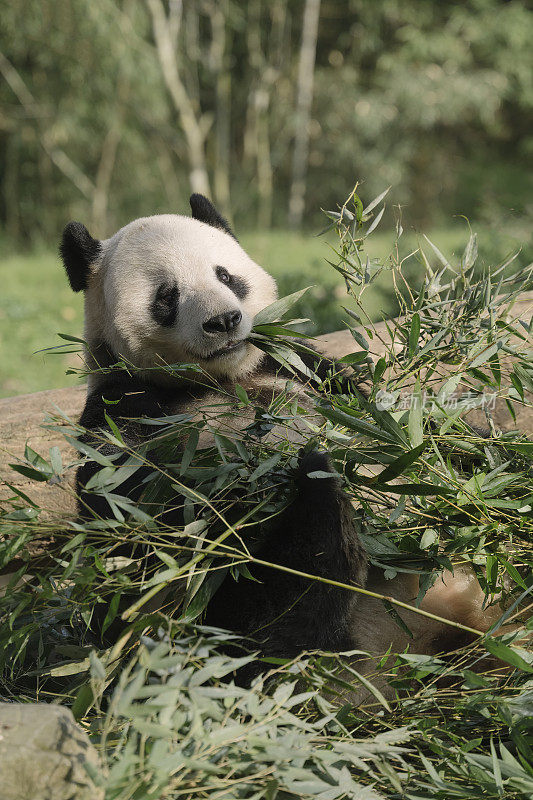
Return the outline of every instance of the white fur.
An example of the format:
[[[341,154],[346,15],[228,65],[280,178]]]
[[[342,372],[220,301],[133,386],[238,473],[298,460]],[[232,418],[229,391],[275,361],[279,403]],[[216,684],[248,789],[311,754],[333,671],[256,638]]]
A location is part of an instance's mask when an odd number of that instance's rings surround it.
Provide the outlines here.
[[[275,280],[252,260],[231,236],[198,220],[178,215],[161,215],[136,219],[103,243],[101,254],[92,266],[85,295],[85,335],[89,348],[104,340],[119,355],[140,368],[154,367],[159,363],[196,363],[213,376],[237,379],[253,372],[262,354],[249,343],[237,350],[213,359],[206,356],[235,340],[245,340],[250,333],[255,315],[277,298]],[[150,313],[150,306],[158,285],[176,280],[179,291],[178,312],[175,325],[168,327],[159,326]],[[237,309],[243,316],[237,328],[229,333],[206,333],[201,326],[210,317]],[[230,274],[243,277],[251,288],[245,300],[238,299],[229,287],[217,279],[215,266],[225,267]]]

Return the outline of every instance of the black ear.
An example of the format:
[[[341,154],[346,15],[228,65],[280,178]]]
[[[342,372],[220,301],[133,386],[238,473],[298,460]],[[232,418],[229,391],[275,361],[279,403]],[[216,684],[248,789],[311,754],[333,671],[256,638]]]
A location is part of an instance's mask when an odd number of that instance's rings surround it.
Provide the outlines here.
[[[191,195],[190,200],[190,204],[193,218],[206,223],[211,226],[222,230],[237,240],[235,235],[226,219],[218,212],[210,201],[203,195],[196,193]]]
[[[101,242],[93,238],[83,224],[78,222],[70,222],[64,229],[60,246],[60,252],[72,290],[77,292],[86,289],[90,265],[96,260],[101,251]]]

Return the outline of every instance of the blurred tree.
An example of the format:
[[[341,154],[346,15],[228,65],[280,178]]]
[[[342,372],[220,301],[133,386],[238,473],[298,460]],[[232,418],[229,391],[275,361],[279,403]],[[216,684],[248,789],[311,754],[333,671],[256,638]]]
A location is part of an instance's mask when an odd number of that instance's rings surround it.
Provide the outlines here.
[[[152,19],[154,39],[163,77],[173,103],[177,112],[186,141],[189,166],[189,179],[191,191],[211,195],[210,184],[205,155],[205,143],[209,130],[210,122],[208,117],[199,111],[198,106],[189,95],[181,77],[178,42],[181,28],[182,4],[181,0],[170,0],[168,14],[165,10],[162,0],[146,0]]]
[[[229,0],[205,0],[206,13],[211,23],[211,45],[209,50],[208,59],[209,66],[214,76],[215,88],[215,122],[216,134],[214,168],[214,196],[218,205],[225,214],[230,214],[230,200],[231,118],[231,65],[230,61],[232,32],[230,26],[225,24],[229,11]]]
[[[393,200],[407,205],[405,222],[426,226],[455,211],[493,219],[507,209],[527,212],[532,179],[524,165],[532,151],[533,71],[531,61],[533,14],[526,0],[472,0],[429,3],[425,0],[346,0],[251,0],[247,4],[224,0],[26,0],[23,14],[16,0],[2,0],[0,39],[0,235],[16,244],[55,240],[63,223],[74,216],[89,221],[101,237],[139,214],[185,210],[189,191],[213,192],[225,213],[238,215],[240,225],[286,226],[292,193],[293,222],[320,225],[320,207],[333,206],[361,178],[369,195],[393,183]],[[314,29],[320,4],[320,18],[315,39]]]
[[[270,118],[272,111],[273,92],[287,65],[283,50],[286,43],[285,31],[288,17],[288,6],[283,0],[279,0],[266,4],[266,23],[261,17],[265,6],[260,0],[252,0],[249,5],[246,31],[247,53],[250,77],[243,145],[244,155],[244,162],[252,162],[255,166],[255,176],[258,200],[257,224],[260,229],[269,228],[272,223],[274,180],[272,160],[272,150],[275,145],[272,141]],[[261,34],[265,27],[267,31],[267,37]],[[263,46],[263,38],[267,40]]]
[[[515,182],[514,165],[529,157],[533,140],[525,128],[531,129],[533,74],[529,41],[533,31],[533,15],[526,3],[498,0],[470,0],[465,3],[385,0],[378,3],[350,0],[351,20],[345,31],[339,34],[338,4],[329,3],[323,14],[328,23],[322,33],[321,59],[317,68],[314,116],[321,128],[310,154],[325,178],[327,165],[330,173],[342,174],[339,166],[332,170],[330,164],[342,165],[347,174],[364,176],[369,193],[377,193],[382,186],[393,183],[395,200],[409,204],[408,219],[424,227],[434,221],[438,206],[447,213],[459,211],[475,217],[489,197],[500,196],[506,188],[495,183],[494,162],[507,165],[507,206],[523,207],[529,193],[524,184]],[[323,203],[324,183],[310,181],[309,204]]]
[[[104,236],[125,218],[160,207],[164,201],[154,157],[154,140],[172,137],[167,101],[161,90],[160,70],[146,41],[148,20],[135,3],[116,4],[107,0],[96,3],[80,0],[42,2],[27,0],[22,18],[18,3],[3,3],[0,45],[4,81],[0,81],[1,128],[0,165],[3,187],[0,214],[8,229],[21,242],[56,239],[59,229],[69,218],[78,217],[90,222],[97,235]],[[6,80],[6,70],[11,72],[12,80]],[[148,120],[143,109],[150,107]]]
[[[295,117],[295,138],[292,165],[292,177],[289,201],[289,224],[293,227],[300,227],[302,223],[305,204],[305,190],[308,155],[310,118],[313,93],[314,75],[320,7],[320,0],[306,0],[304,11],[298,73],[297,95]]]

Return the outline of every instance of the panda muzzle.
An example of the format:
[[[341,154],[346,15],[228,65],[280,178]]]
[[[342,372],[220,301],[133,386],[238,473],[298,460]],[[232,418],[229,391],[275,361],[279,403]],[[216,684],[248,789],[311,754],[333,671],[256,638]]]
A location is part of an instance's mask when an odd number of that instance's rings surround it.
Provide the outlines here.
[[[246,345],[246,339],[239,339],[241,340],[228,342],[226,345],[214,351],[207,355],[202,357],[203,360],[211,360],[225,355],[234,352],[242,347]]]
[[[242,319],[242,313],[238,310],[232,310],[212,317],[203,323],[203,331],[209,334],[228,333],[239,325]]]

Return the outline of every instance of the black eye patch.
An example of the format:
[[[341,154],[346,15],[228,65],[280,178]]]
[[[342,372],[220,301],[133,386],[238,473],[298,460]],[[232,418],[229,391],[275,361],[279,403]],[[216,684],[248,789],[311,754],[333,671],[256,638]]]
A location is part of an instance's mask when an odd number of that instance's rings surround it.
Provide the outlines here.
[[[219,281],[227,285],[231,289],[238,299],[243,300],[245,299],[249,292],[249,285],[242,277],[231,275],[226,268],[217,265],[215,272]]]
[[[155,321],[160,325],[164,327],[170,327],[175,323],[177,315],[177,308],[179,296],[179,291],[176,283],[170,284],[166,283],[160,285],[151,304],[150,311]]]

